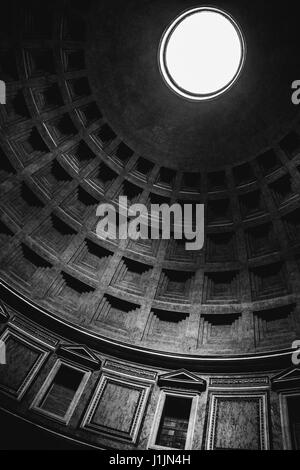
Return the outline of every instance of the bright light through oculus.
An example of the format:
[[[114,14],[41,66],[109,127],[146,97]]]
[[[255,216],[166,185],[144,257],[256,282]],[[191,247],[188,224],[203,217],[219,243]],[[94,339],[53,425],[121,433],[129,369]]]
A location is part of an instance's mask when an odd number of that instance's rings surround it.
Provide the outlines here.
[[[205,7],[187,11],[175,20],[165,32],[160,45],[159,56],[160,69],[166,82],[173,91],[188,99],[198,101],[210,99],[220,95],[230,88],[240,75],[245,59],[245,43],[241,30],[235,22],[227,13],[213,8]]]

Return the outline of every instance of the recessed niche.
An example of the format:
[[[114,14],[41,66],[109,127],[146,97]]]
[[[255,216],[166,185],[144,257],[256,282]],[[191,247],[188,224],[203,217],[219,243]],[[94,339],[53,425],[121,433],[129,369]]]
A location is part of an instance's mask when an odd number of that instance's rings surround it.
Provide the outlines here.
[[[116,137],[116,135],[115,133],[108,124],[103,124],[101,128],[99,130],[95,135],[96,140],[99,142],[101,146],[103,146],[107,145],[113,141]]]
[[[157,180],[157,184],[160,185],[168,187],[172,187],[175,180],[176,174],[176,172],[175,171],[168,168],[162,167],[161,166]]]
[[[45,246],[46,249],[56,254],[62,253],[67,247],[71,241],[74,236],[77,232],[73,229],[56,215],[52,213],[50,217],[45,220],[34,232],[32,235],[34,239],[38,241]]]
[[[7,121],[14,122],[24,120],[30,118],[30,113],[28,109],[27,104],[22,91],[18,90],[11,93],[9,91],[8,93],[6,106],[5,106],[4,110],[7,116]]]
[[[203,295],[203,303],[233,303],[238,301],[239,297],[239,273],[235,271],[227,271],[225,272],[209,272],[205,274],[204,286]]]
[[[72,259],[71,263],[75,268],[83,273],[96,279],[100,277],[103,273],[109,261],[112,256],[112,252],[95,243],[88,239],[85,240],[80,248],[76,253]]]
[[[24,201],[28,206],[38,208],[42,208],[45,206],[44,205],[40,200],[34,193],[27,185],[27,184],[23,182],[21,188],[21,196]]]
[[[113,182],[117,177],[119,175],[103,162],[101,162],[97,168],[89,175],[88,179],[91,185],[102,194],[106,191],[107,191]]]
[[[158,205],[168,204],[170,203],[170,199],[166,197],[162,196],[159,195],[154,193],[150,193],[149,197],[149,201],[151,204]]]
[[[33,127],[32,129],[28,129],[24,135],[20,136],[20,140],[16,141],[15,144],[16,148],[21,159],[24,164],[28,163],[31,160],[49,152],[49,148],[48,147],[41,136],[37,128]]]
[[[81,281],[65,272],[61,272],[62,276],[67,287],[81,295],[82,294],[92,292],[94,291],[94,288],[82,282]]]
[[[255,179],[255,178],[251,165],[247,163],[244,164],[233,168],[233,173],[236,186],[240,186],[248,184],[256,180]]]
[[[125,165],[133,155],[134,151],[123,142],[121,142],[117,147],[113,153],[113,156],[116,158],[117,162],[123,164],[121,165]]]
[[[234,313],[230,314],[201,314],[199,336],[199,346],[209,346],[215,349],[224,347],[224,343],[228,347],[237,343],[241,326],[242,317],[240,313]]]
[[[215,262],[219,263],[226,262],[231,262],[236,259],[235,246],[235,238],[233,232],[224,232],[220,233],[213,233],[207,234],[207,243],[206,258],[208,262]]]
[[[252,294],[253,300],[261,300],[265,299],[278,297],[284,295],[288,293],[288,288],[286,274],[283,263],[278,262],[270,265],[267,265],[251,269],[250,272],[252,290]]]
[[[28,74],[30,76],[37,76],[47,74],[55,74],[56,70],[53,53],[51,49],[26,49],[24,53],[24,57]]]
[[[157,309],[152,309],[150,315],[146,329],[145,335],[148,341],[166,341],[173,342],[182,341],[185,336],[188,322],[189,318],[189,314],[180,312],[173,311],[169,311]]]
[[[271,223],[265,224],[253,227],[246,230],[246,239],[247,243],[248,257],[251,258],[262,256],[272,252],[278,251],[279,247],[278,242],[276,242],[273,228]]]
[[[11,229],[1,220],[0,221],[0,236],[3,237],[9,237],[13,236],[13,233]]]
[[[244,194],[239,197],[240,206],[242,218],[254,218],[259,216],[263,214],[264,212],[264,205],[261,194],[259,190],[253,192]]]
[[[82,224],[93,214],[96,213],[96,206],[98,205],[98,201],[91,195],[81,186],[78,186],[61,204],[60,206],[64,211],[66,213],[79,223]]]
[[[125,180],[121,186],[119,194],[121,196],[126,196],[131,203],[132,204],[137,202],[142,192],[141,188],[126,180]]]
[[[50,171],[53,176],[57,182],[67,182],[72,180],[71,176],[66,172],[59,162],[56,159],[52,162],[51,166],[51,170]]]
[[[197,255],[195,255],[195,252],[186,250],[186,245],[189,241],[183,237],[182,239],[176,240],[175,239],[171,237],[166,252],[166,260],[174,261],[178,262],[187,263],[196,263],[197,261]]]
[[[30,219],[36,218],[39,212],[44,208],[44,204],[28,185],[28,184],[23,181],[16,186],[8,199],[6,199],[6,202],[2,209],[5,213],[7,213],[18,226],[23,226]]]
[[[76,234],[76,231],[54,214],[51,214],[51,218],[52,224],[54,229],[62,235],[72,235]]]
[[[274,150],[273,151],[272,149],[267,151],[261,155],[257,158],[258,163],[263,173],[263,175],[268,175],[270,174],[282,166],[282,165],[279,159]]]
[[[54,159],[47,165],[43,167],[38,171],[32,175],[33,179],[43,193],[46,193],[48,197],[52,197],[56,193],[60,191],[62,187],[72,181],[71,177],[61,165],[57,159]]]
[[[60,89],[57,83],[54,83],[49,86],[35,89],[33,89],[33,92],[38,109],[43,112],[49,110],[59,107],[63,105],[63,101]]]
[[[135,327],[138,314],[140,309],[139,305],[135,304],[119,298],[106,294],[103,298],[98,309],[98,313],[97,320],[101,325],[105,325],[105,329],[111,330],[122,335],[130,335]]]
[[[76,110],[84,126],[87,127],[89,126],[98,120],[101,119],[102,115],[98,107],[95,102],[93,102],[80,107],[81,108],[76,108]]]
[[[76,145],[64,153],[64,157],[73,169],[77,172],[81,171],[89,162],[95,158],[95,155],[84,140],[80,140]]]
[[[10,229],[4,222],[0,220],[0,243],[2,247],[12,238],[14,234],[13,233]]]
[[[297,209],[283,217],[283,219],[288,235],[289,239],[295,242],[297,242],[300,238],[300,209]]]
[[[211,191],[218,191],[225,190],[227,185],[226,184],[226,175],[224,171],[218,171],[216,172],[212,172],[207,174],[208,190]]]
[[[95,289],[89,285],[64,271],[61,271],[53,283],[48,293],[47,301],[51,303],[55,309],[59,309],[63,311],[64,315],[70,316],[84,314],[88,308],[90,312],[93,309],[92,304],[93,294]]]
[[[297,196],[294,191],[292,185],[292,180],[290,175],[286,174],[271,184],[269,186],[272,192],[275,203],[279,206],[288,203],[292,198]]]
[[[230,199],[219,199],[215,200],[209,200],[207,204],[208,216],[208,223],[212,225],[220,225],[225,224],[232,221],[232,217],[230,203]]]
[[[280,306],[276,308],[259,311],[254,312],[254,329],[256,346],[266,346],[286,344],[290,346],[292,339],[296,336],[296,332],[299,327],[299,322],[295,310],[295,305],[287,305],[285,306]]]
[[[148,265],[127,258],[123,258],[119,264],[116,270],[112,279],[111,284],[116,288],[130,292],[136,295],[141,295],[145,294],[147,288],[151,273],[151,267]]]
[[[187,190],[191,189],[194,191],[200,192],[201,184],[201,174],[199,173],[195,173],[185,172],[187,173],[183,173],[182,182],[182,190]]]
[[[77,71],[81,70],[85,68],[85,58],[84,51],[79,49],[69,50],[68,49],[62,51],[62,56],[63,60],[64,68],[66,72]]]
[[[41,391],[36,399],[33,408],[37,411],[53,419],[57,419],[61,422],[68,423],[75,405],[79,399],[78,390],[84,379],[85,372],[77,369],[77,368],[61,363],[58,367],[56,366],[51,375],[51,381],[49,384],[49,377],[42,389],[42,397],[41,395]]]
[[[194,277],[194,272],[169,270],[163,269],[157,288],[156,299],[167,302],[188,303],[191,295]]]
[[[80,78],[72,79],[67,81],[67,84],[72,101],[73,100],[74,100],[90,95],[91,92],[88,80],[85,76]]]
[[[151,172],[154,167],[154,164],[148,160],[147,160],[142,157],[140,157],[137,162],[133,170],[133,174],[140,178],[147,179]]]
[[[0,146],[0,174],[2,173],[6,176],[11,175],[16,173],[15,169],[14,168],[9,159]]]
[[[30,293],[33,286],[38,284],[40,290],[44,282],[44,275],[50,274],[45,271],[51,269],[52,265],[22,242],[20,245],[16,246],[13,252],[9,256],[8,265],[7,269],[13,277],[15,283]]]
[[[37,268],[52,268],[52,265],[47,261],[30,248],[24,244],[22,242],[21,247],[24,258],[25,259]]]

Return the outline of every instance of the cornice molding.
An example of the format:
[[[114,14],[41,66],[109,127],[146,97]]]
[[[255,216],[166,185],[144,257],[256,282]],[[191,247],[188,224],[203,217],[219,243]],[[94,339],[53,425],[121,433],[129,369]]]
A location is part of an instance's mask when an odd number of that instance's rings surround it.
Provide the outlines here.
[[[66,358],[74,361],[75,362],[83,364],[93,369],[99,369],[101,366],[101,361],[87,346],[83,345],[77,345],[62,343],[60,343],[57,348],[56,352],[58,356]]]
[[[225,369],[227,373],[250,372],[287,369],[291,363],[291,356],[295,351],[292,349],[253,354],[230,356],[200,356],[175,353],[148,349],[138,346],[124,343],[104,337],[68,322],[43,309],[21,295],[8,286],[2,281],[0,281],[0,297],[3,299],[17,311],[22,312],[22,315],[27,317],[56,334],[78,344],[83,344],[90,348],[103,354],[107,354],[114,357],[153,367],[175,370],[178,369],[178,365],[183,366],[186,370],[204,373],[223,373]]]
[[[271,379],[272,388],[275,390],[280,390],[298,388],[300,387],[300,368],[294,367],[290,367],[292,368],[287,369],[276,375]]]
[[[206,390],[206,381],[192,373],[184,369],[181,369],[176,371],[160,375],[158,379],[158,386],[162,387],[182,389],[196,390],[199,392]]]

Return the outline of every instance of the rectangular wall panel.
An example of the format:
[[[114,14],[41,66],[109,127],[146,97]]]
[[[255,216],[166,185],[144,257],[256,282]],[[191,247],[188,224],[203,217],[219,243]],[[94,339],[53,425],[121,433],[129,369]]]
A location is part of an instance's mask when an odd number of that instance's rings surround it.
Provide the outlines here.
[[[263,450],[268,448],[267,413],[266,401],[267,397],[265,393],[259,394],[246,394],[242,395],[218,394],[213,393],[210,398],[209,415],[209,422],[207,444],[207,448],[211,450],[224,450],[228,449],[245,450]]]
[[[111,376],[103,375],[99,383],[83,421],[82,427],[91,431],[121,438],[135,443],[143,415],[150,389],[149,384],[136,383],[126,380],[121,380]]]

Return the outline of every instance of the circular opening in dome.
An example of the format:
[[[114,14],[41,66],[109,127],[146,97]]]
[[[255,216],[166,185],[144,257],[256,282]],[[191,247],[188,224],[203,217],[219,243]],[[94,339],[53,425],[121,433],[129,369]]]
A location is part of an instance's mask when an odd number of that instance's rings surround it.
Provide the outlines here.
[[[161,41],[159,51],[159,63],[162,76],[170,88],[178,94],[188,99],[196,101],[208,100],[223,94],[233,85],[240,75],[245,59],[245,42],[240,28],[230,15],[218,9],[207,7],[200,7],[188,11],[179,16],[166,30]]]

